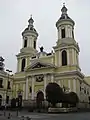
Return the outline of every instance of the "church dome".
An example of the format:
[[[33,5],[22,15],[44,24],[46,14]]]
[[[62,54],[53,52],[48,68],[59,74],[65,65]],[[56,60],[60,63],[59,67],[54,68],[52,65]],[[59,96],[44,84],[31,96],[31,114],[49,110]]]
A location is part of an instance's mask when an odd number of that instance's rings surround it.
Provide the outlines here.
[[[27,28],[24,28],[26,29],[22,32],[22,36],[24,33],[31,32],[32,32],[38,35],[38,34],[35,28],[34,27],[33,22],[34,24],[34,21],[32,17],[32,15],[28,21],[29,24]]]
[[[58,23],[62,21],[70,21],[74,24],[75,24],[73,20],[69,17],[67,13],[68,9],[66,7],[64,3],[63,6],[61,10],[62,13],[59,19],[56,23],[56,27]]]

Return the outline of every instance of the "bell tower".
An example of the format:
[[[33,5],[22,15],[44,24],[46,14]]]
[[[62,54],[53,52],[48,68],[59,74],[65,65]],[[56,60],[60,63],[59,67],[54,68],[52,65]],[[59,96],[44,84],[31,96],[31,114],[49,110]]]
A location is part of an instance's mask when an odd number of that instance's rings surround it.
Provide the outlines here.
[[[25,67],[27,67],[30,63],[30,58],[36,54],[37,52],[36,48],[37,42],[38,33],[37,33],[36,29],[35,29],[33,24],[34,22],[33,17],[32,19],[32,15],[28,21],[29,25],[28,23],[27,29],[26,27],[25,29],[22,33],[22,44],[23,42],[22,47],[20,50],[20,52],[17,56],[17,72],[23,72]]]
[[[36,47],[36,45],[38,34],[35,28],[34,27],[33,22],[34,24],[34,21],[32,17],[32,15],[28,21],[29,25],[28,23],[28,26],[22,33],[23,42],[21,52],[26,52],[27,53],[28,52],[32,54],[35,54],[37,52]]]
[[[73,20],[68,16],[67,12],[67,8],[65,6],[65,4],[64,4],[61,10],[62,13],[60,18],[59,19],[56,23],[56,25],[58,32],[58,40],[66,38],[70,38],[74,39],[74,26],[75,24]]]
[[[61,10],[61,12],[62,12],[60,17],[58,21],[56,23],[58,37],[57,42],[55,47],[53,47],[55,52],[55,65],[59,66],[60,67],[68,67],[72,66],[77,67],[78,70],[79,68],[79,62],[78,58],[79,52],[79,48],[78,44],[75,40],[74,35],[74,28],[75,22],[69,17],[67,13],[68,9],[66,7],[64,3],[63,6]]]

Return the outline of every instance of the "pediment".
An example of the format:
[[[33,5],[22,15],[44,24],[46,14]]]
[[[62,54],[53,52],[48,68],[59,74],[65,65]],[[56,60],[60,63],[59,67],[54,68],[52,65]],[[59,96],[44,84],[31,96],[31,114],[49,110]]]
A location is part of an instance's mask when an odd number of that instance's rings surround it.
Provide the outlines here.
[[[55,65],[51,64],[38,61],[37,62],[33,62],[31,65],[26,68],[26,71],[30,69],[34,69],[47,68],[47,67],[50,68],[55,67]]]
[[[34,69],[35,68],[39,68],[46,67],[48,66],[39,62],[36,62],[38,63],[32,64],[30,68]]]

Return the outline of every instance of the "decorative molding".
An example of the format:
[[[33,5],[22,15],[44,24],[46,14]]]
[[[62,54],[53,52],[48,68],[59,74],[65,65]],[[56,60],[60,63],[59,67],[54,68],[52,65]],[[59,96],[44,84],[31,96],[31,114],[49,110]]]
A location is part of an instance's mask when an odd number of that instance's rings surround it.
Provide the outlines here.
[[[42,82],[44,79],[44,75],[40,75],[36,76],[36,82]]]

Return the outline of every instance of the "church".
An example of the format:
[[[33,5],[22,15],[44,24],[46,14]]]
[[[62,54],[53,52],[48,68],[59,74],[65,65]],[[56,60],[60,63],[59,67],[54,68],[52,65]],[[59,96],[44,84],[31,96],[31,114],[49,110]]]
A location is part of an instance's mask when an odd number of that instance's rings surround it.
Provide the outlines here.
[[[55,82],[61,86],[65,93],[66,92],[71,92],[71,91],[75,92],[78,96],[80,100],[80,106],[89,107],[90,86],[86,80],[86,79],[90,79],[90,77],[87,78],[81,71],[79,64],[79,54],[80,50],[79,45],[76,41],[74,35],[74,30],[75,22],[71,19],[67,13],[67,9],[65,5],[64,4],[61,10],[61,15],[57,22],[56,23],[56,27],[57,31],[58,39],[55,46],[53,46],[53,51],[49,53],[45,52],[43,46],[40,47],[40,51],[39,52],[36,48],[38,39],[38,32],[35,28],[34,25],[34,21],[32,17],[28,20],[28,25],[24,30],[22,33],[22,48],[21,48],[19,53],[16,55],[17,59],[17,70],[15,74],[9,79],[13,80],[11,96],[14,98],[17,98],[19,94],[20,95],[22,96],[23,104],[25,103],[23,102],[35,101],[39,92],[43,92],[44,99],[46,99],[45,91],[47,84],[51,82]]]

